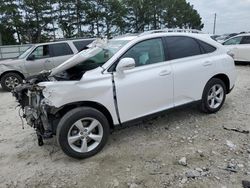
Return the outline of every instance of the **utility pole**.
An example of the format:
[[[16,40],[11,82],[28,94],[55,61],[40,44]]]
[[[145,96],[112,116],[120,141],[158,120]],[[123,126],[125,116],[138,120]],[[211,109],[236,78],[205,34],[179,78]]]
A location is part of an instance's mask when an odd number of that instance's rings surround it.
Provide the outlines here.
[[[217,14],[215,13],[214,17],[214,21],[213,34],[215,34],[216,28],[216,20]]]

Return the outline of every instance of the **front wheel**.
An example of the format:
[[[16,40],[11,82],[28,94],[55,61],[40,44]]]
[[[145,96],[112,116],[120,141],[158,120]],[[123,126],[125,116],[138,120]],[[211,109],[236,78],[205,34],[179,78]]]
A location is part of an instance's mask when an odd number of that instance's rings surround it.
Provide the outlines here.
[[[212,78],[206,85],[204,89],[201,104],[201,110],[206,113],[214,113],[220,110],[220,109],[224,103],[226,96],[226,87],[223,81],[219,79],[215,78]]]
[[[21,84],[23,79],[22,78],[21,76],[15,73],[10,72],[10,73],[5,74],[1,79],[1,85],[4,90],[9,91],[10,91],[20,84]]]
[[[102,150],[107,141],[109,134],[109,124],[106,118],[102,113],[97,110],[93,108],[87,107],[79,107],[81,108],[76,108],[70,111],[66,114],[63,117],[60,121],[57,130],[57,139],[60,146],[64,153],[71,157],[81,159],[93,156],[97,153]]]

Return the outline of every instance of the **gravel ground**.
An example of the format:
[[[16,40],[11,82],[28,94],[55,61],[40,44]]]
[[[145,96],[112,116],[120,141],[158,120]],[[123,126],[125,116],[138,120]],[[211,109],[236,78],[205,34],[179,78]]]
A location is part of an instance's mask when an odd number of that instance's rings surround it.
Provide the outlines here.
[[[84,160],[75,160],[64,155],[58,146],[55,139],[48,140],[43,147],[38,147],[35,132],[25,124],[25,128],[21,129],[21,121],[15,108],[17,104],[11,94],[0,90],[1,99],[0,106],[0,187],[77,187],[81,188],[108,187],[135,188],[146,187],[150,188],[157,187],[195,187],[200,188],[204,187],[233,188],[242,187],[242,180],[250,180],[250,134],[246,134],[223,129],[223,125],[229,128],[239,128],[243,130],[250,130],[250,66],[237,66],[238,79],[235,89],[227,97],[224,107],[216,114],[208,115],[200,113],[195,106],[190,106],[168,112],[164,115],[151,120],[145,121],[138,125],[113,132],[103,151],[91,158]]]

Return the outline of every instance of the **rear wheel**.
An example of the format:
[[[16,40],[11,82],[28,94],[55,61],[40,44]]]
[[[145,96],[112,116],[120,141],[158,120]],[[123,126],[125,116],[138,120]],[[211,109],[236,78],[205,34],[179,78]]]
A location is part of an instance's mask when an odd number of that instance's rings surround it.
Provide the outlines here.
[[[13,90],[15,87],[22,83],[22,79],[23,80],[21,76],[16,73],[8,73],[4,75],[1,79],[1,85],[4,90],[9,91]]]
[[[60,146],[64,153],[71,157],[80,159],[89,157],[94,155],[102,150],[107,141],[109,134],[109,124],[106,118],[102,113],[95,109],[88,107],[80,107],[82,108],[77,108],[70,111],[63,117],[59,123],[57,130],[57,139]]]
[[[201,110],[206,113],[214,113],[220,110],[220,109],[224,103],[226,96],[226,87],[223,81],[219,79],[215,78],[212,78],[206,85],[204,90],[203,93],[201,104]]]

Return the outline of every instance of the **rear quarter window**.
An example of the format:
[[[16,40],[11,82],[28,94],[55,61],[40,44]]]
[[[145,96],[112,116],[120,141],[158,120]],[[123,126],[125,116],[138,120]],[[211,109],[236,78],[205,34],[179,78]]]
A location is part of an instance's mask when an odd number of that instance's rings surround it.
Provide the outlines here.
[[[59,43],[55,44],[51,44],[50,46],[51,52],[52,50],[53,57],[62,56],[69,55],[73,54],[73,52],[68,44],[69,43]]]
[[[200,40],[196,39],[200,45],[203,52],[204,53],[211,53],[215,51],[216,51],[216,47],[213,46],[207,43]]]

